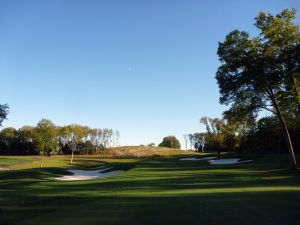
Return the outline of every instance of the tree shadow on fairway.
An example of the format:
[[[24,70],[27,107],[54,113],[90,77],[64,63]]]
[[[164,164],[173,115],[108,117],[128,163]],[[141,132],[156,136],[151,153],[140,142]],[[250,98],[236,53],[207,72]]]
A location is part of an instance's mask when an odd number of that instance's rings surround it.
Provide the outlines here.
[[[67,173],[62,169],[53,169],[47,168],[5,172],[0,174],[0,224],[44,224],[62,224],[94,224],[151,225],[155,224],[162,225],[203,224],[208,225],[225,224],[249,224],[253,225],[272,224],[279,225],[284,224],[291,225],[298,224],[300,217],[298,212],[300,207],[300,183],[299,174],[284,172],[280,163],[262,168],[259,163],[231,166],[213,166],[205,162],[182,162],[175,158],[152,159],[130,164],[113,164],[117,166],[130,168],[126,173],[108,178],[85,181],[66,182],[54,180],[53,173],[60,174]]]
[[[44,197],[32,195],[30,199],[25,199],[17,205],[8,204],[4,208],[1,203],[1,224],[28,224],[32,225],[69,224],[104,224],[108,225],[112,224],[149,225],[155,224],[162,225],[205,224],[211,225],[218,224],[227,224],[238,225],[243,224],[260,225],[271,224],[280,225],[285,224],[289,225],[298,224],[299,218],[298,210],[300,197],[292,192],[282,192],[258,192],[254,194],[248,193],[243,194],[237,193],[216,194],[212,193],[208,194],[202,194],[191,196],[188,195],[160,197],[130,197],[112,196],[108,197],[86,196],[81,195],[70,197],[58,196],[60,197]]]

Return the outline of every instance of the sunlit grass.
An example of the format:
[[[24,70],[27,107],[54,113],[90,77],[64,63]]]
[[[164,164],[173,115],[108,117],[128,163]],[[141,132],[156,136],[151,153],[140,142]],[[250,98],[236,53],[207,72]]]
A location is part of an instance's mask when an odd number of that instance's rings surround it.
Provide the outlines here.
[[[9,171],[1,171],[0,176],[0,224],[108,224],[128,224],[132,225],[155,224],[167,225],[198,224],[255,224],[296,225],[300,218],[299,214],[300,204],[300,177],[298,172],[290,172],[287,168],[289,158],[285,155],[261,156],[253,157],[254,162],[234,165],[211,165],[205,161],[180,161],[181,156],[176,154],[161,157],[139,158],[133,158],[85,157],[77,156],[75,165],[69,165],[69,157],[49,157],[45,163],[48,167],[42,168],[30,168],[21,163],[25,167]],[[65,173],[68,167],[93,168],[104,164],[126,170],[126,172],[109,178],[84,181],[63,182],[53,179]],[[221,157],[232,157],[232,155],[225,155]],[[248,160],[251,156],[242,156]]]

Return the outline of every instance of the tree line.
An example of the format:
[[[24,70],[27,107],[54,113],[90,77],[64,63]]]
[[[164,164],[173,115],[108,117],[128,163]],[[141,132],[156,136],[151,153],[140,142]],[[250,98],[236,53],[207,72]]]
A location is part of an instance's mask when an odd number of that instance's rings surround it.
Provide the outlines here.
[[[245,124],[237,123],[233,123],[223,118],[222,119],[218,118],[203,117],[199,120],[206,127],[206,131],[201,133],[187,134],[184,135],[185,145],[185,150],[193,150],[201,152],[217,151],[220,155],[221,152],[233,152],[240,153],[244,152],[253,153],[260,153],[264,152],[269,153],[287,153],[288,151],[283,132],[280,124],[278,120],[275,116],[265,116],[252,123]],[[300,118],[288,119],[288,125],[290,134],[293,141],[293,145],[296,150],[300,149],[300,139],[298,138],[300,135]]]
[[[98,128],[93,128],[76,124],[73,124],[65,126],[56,126],[51,120],[43,119],[38,122],[36,126],[24,126],[18,129],[11,127],[4,128],[0,132],[0,154],[5,155],[31,155],[38,154],[42,155],[63,154],[72,154],[71,163],[73,160],[73,154],[95,154],[104,149],[112,147],[119,146],[120,142],[120,131],[106,128],[102,129]]]

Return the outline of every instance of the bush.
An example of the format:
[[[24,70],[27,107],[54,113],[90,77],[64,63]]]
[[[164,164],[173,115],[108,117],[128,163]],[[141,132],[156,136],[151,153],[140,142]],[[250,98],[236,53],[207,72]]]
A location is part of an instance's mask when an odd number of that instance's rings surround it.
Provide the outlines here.
[[[169,148],[180,149],[181,147],[179,140],[174,136],[167,136],[169,137],[165,137],[162,142],[162,143],[159,144],[160,147],[165,147]]]

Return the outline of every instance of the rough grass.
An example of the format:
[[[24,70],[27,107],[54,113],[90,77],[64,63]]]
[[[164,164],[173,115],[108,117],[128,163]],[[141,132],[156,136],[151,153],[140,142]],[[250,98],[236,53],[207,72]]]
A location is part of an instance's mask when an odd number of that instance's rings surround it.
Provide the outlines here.
[[[199,154],[192,151],[186,151],[176,150],[168,148],[158,147],[136,146],[127,146],[123,147],[119,147],[103,150],[100,154],[96,155],[74,155],[74,160],[72,165],[70,162],[70,155],[56,155],[49,157],[43,157],[43,163],[44,167],[58,167],[62,168],[73,167],[89,167],[98,166],[104,164],[104,162],[110,162],[119,161],[119,159],[125,159],[121,161],[126,161],[131,162],[140,159],[152,157],[167,156],[189,156]],[[14,170],[19,169],[23,169],[36,168],[40,167],[40,156],[0,156],[0,166],[7,167]]]
[[[185,155],[189,155],[194,154],[196,153],[192,151],[188,151],[176,150],[172,149],[163,147],[157,147],[137,146],[125,146],[123,147],[118,147],[105,150],[101,153],[102,156],[106,157],[145,157],[156,156]]]
[[[21,169],[13,171],[0,171],[0,224],[61,225],[93,224],[152,225],[173,225],[194,224],[213,225],[217,224],[244,225],[263,225],[267,224],[278,225],[294,225],[299,224],[300,216],[300,176],[298,172],[292,172],[286,169],[288,165],[288,157],[284,155],[262,156],[257,155],[253,158],[254,162],[234,165],[210,165],[204,161],[178,161],[182,156],[169,154],[168,156],[130,159],[122,158],[112,158],[82,157],[76,158],[77,166],[98,166],[103,163],[128,170],[124,173],[110,178],[83,181],[66,182],[53,180],[56,176],[66,173],[66,168],[70,166],[57,159],[56,165],[61,165],[65,167],[55,166],[44,168]],[[251,156],[242,156],[246,159],[252,158]],[[231,157],[230,154],[222,157]]]

